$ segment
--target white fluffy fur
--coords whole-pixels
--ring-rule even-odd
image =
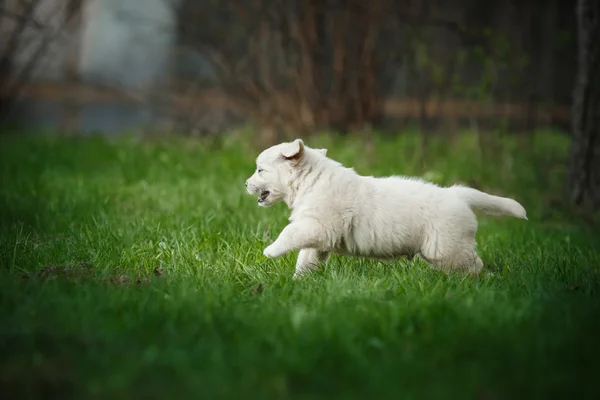
[[[278,257],[294,250],[299,250],[296,266],[295,277],[317,267],[321,261],[325,261],[330,253],[388,259],[397,257],[418,255],[437,268],[445,271],[462,270],[477,275],[484,266],[476,251],[477,220],[473,210],[479,210],[492,215],[505,215],[527,220],[525,209],[515,200],[491,195],[465,186],[440,187],[417,178],[360,176],[351,168],[347,168],[326,156],[327,150],[308,148],[300,138],[292,142],[269,147],[256,158],[257,170],[246,182],[248,192],[259,197],[259,205],[268,206],[283,201],[291,208],[290,224],[285,227],[277,239],[263,251],[268,258]]]

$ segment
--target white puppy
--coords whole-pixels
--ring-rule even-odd
[[[392,177],[378,178],[358,175],[352,168],[347,168],[326,156],[327,150],[308,148],[300,138],[292,142],[276,145],[262,152],[256,159],[257,170],[246,182],[247,192],[259,197],[258,204],[265,207],[283,201],[291,208],[290,224],[285,227],[277,239],[263,251],[268,258],[278,257],[294,250],[299,250],[294,278],[316,267],[332,253],[387,259],[403,256],[411,257],[418,255],[437,268],[445,271],[460,270],[477,275],[484,266],[476,251],[477,220],[472,210],[480,210],[491,215],[507,215],[527,220],[525,209],[515,200],[491,195],[463,186],[442,187],[416,178]]]

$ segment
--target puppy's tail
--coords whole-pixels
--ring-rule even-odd
[[[512,199],[488,194],[472,188],[461,186],[453,186],[449,188],[468,204],[471,209],[478,210],[490,215],[501,216],[511,216],[522,219],[527,220],[526,209],[519,203]]]

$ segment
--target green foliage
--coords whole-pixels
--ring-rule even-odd
[[[456,66],[452,79],[452,86],[455,93],[476,100],[490,100],[494,98],[494,88],[500,73],[508,71],[517,71],[523,69],[529,61],[525,53],[511,44],[507,36],[488,27],[482,29],[478,32],[471,32],[472,35],[479,38],[477,44],[461,47],[456,53],[454,61]],[[463,77],[465,73],[465,68],[471,62],[475,62],[479,72],[475,77],[469,76],[465,81]],[[519,74],[512,74],[517,79],[521,79]]]
[[[286,224],[288,210],[283,205],[264,210],[244,191],[243,181],[253,172],[256,152],[247,136],[226,136],[212,142],[115,140],[5,137],[0,145],[0,324],[2,328],[0,377],[3,391],[24,399],[50,392],[58,397],[149,398],[362,398],[589,397],[597,392],[593,380],[600,371],[597,317],[600,313],[598,232],[554,207],[551,199],[561,190],[568,141],[564,136],[542,131],[527,149],[510,140],[499,142],[492,157],[481,159],[475,136],[466,133],[452,143],[432,139],[422,168],[418,136],[408,133],[396,138],[375,137],[373,159],[364,159],[364,141],[352,136],[341,139],[324,134],[306,141],[310,145],[329,148],[329,155],[365,174],[422,174],[447,185],[459,181],[519,199],[528,210],[529,221],[481,217],[478,242],[487,273],[478,280],[438,273],[418,259],[387,262],[334,256],[323,270],[301,281],[292,281],[294,253],[273,261],[263,258],[262,251]]]
[[[416,68],[422,73],[428,74],[432,84],[434,92],[444,84],[446,75],[444,66],[439,62],[437,61],[431,56],[429,47],[421,41],[415,41],[414,45]]]

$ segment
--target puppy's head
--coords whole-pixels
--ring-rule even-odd
[[[307,152],[316,152],[324,156],[327,150],[325,149],[314,150],[305,145],[301,139],[297,139],[292,142],[282,143],[271,147],[265,150],[257,157],[256,162],[257,169],[251,177],[246,181],[247,193],[257,196],[259,206],[267,207],[282,201],[289,195],[294,180],[297,176],[296,172],[308,159]]]

